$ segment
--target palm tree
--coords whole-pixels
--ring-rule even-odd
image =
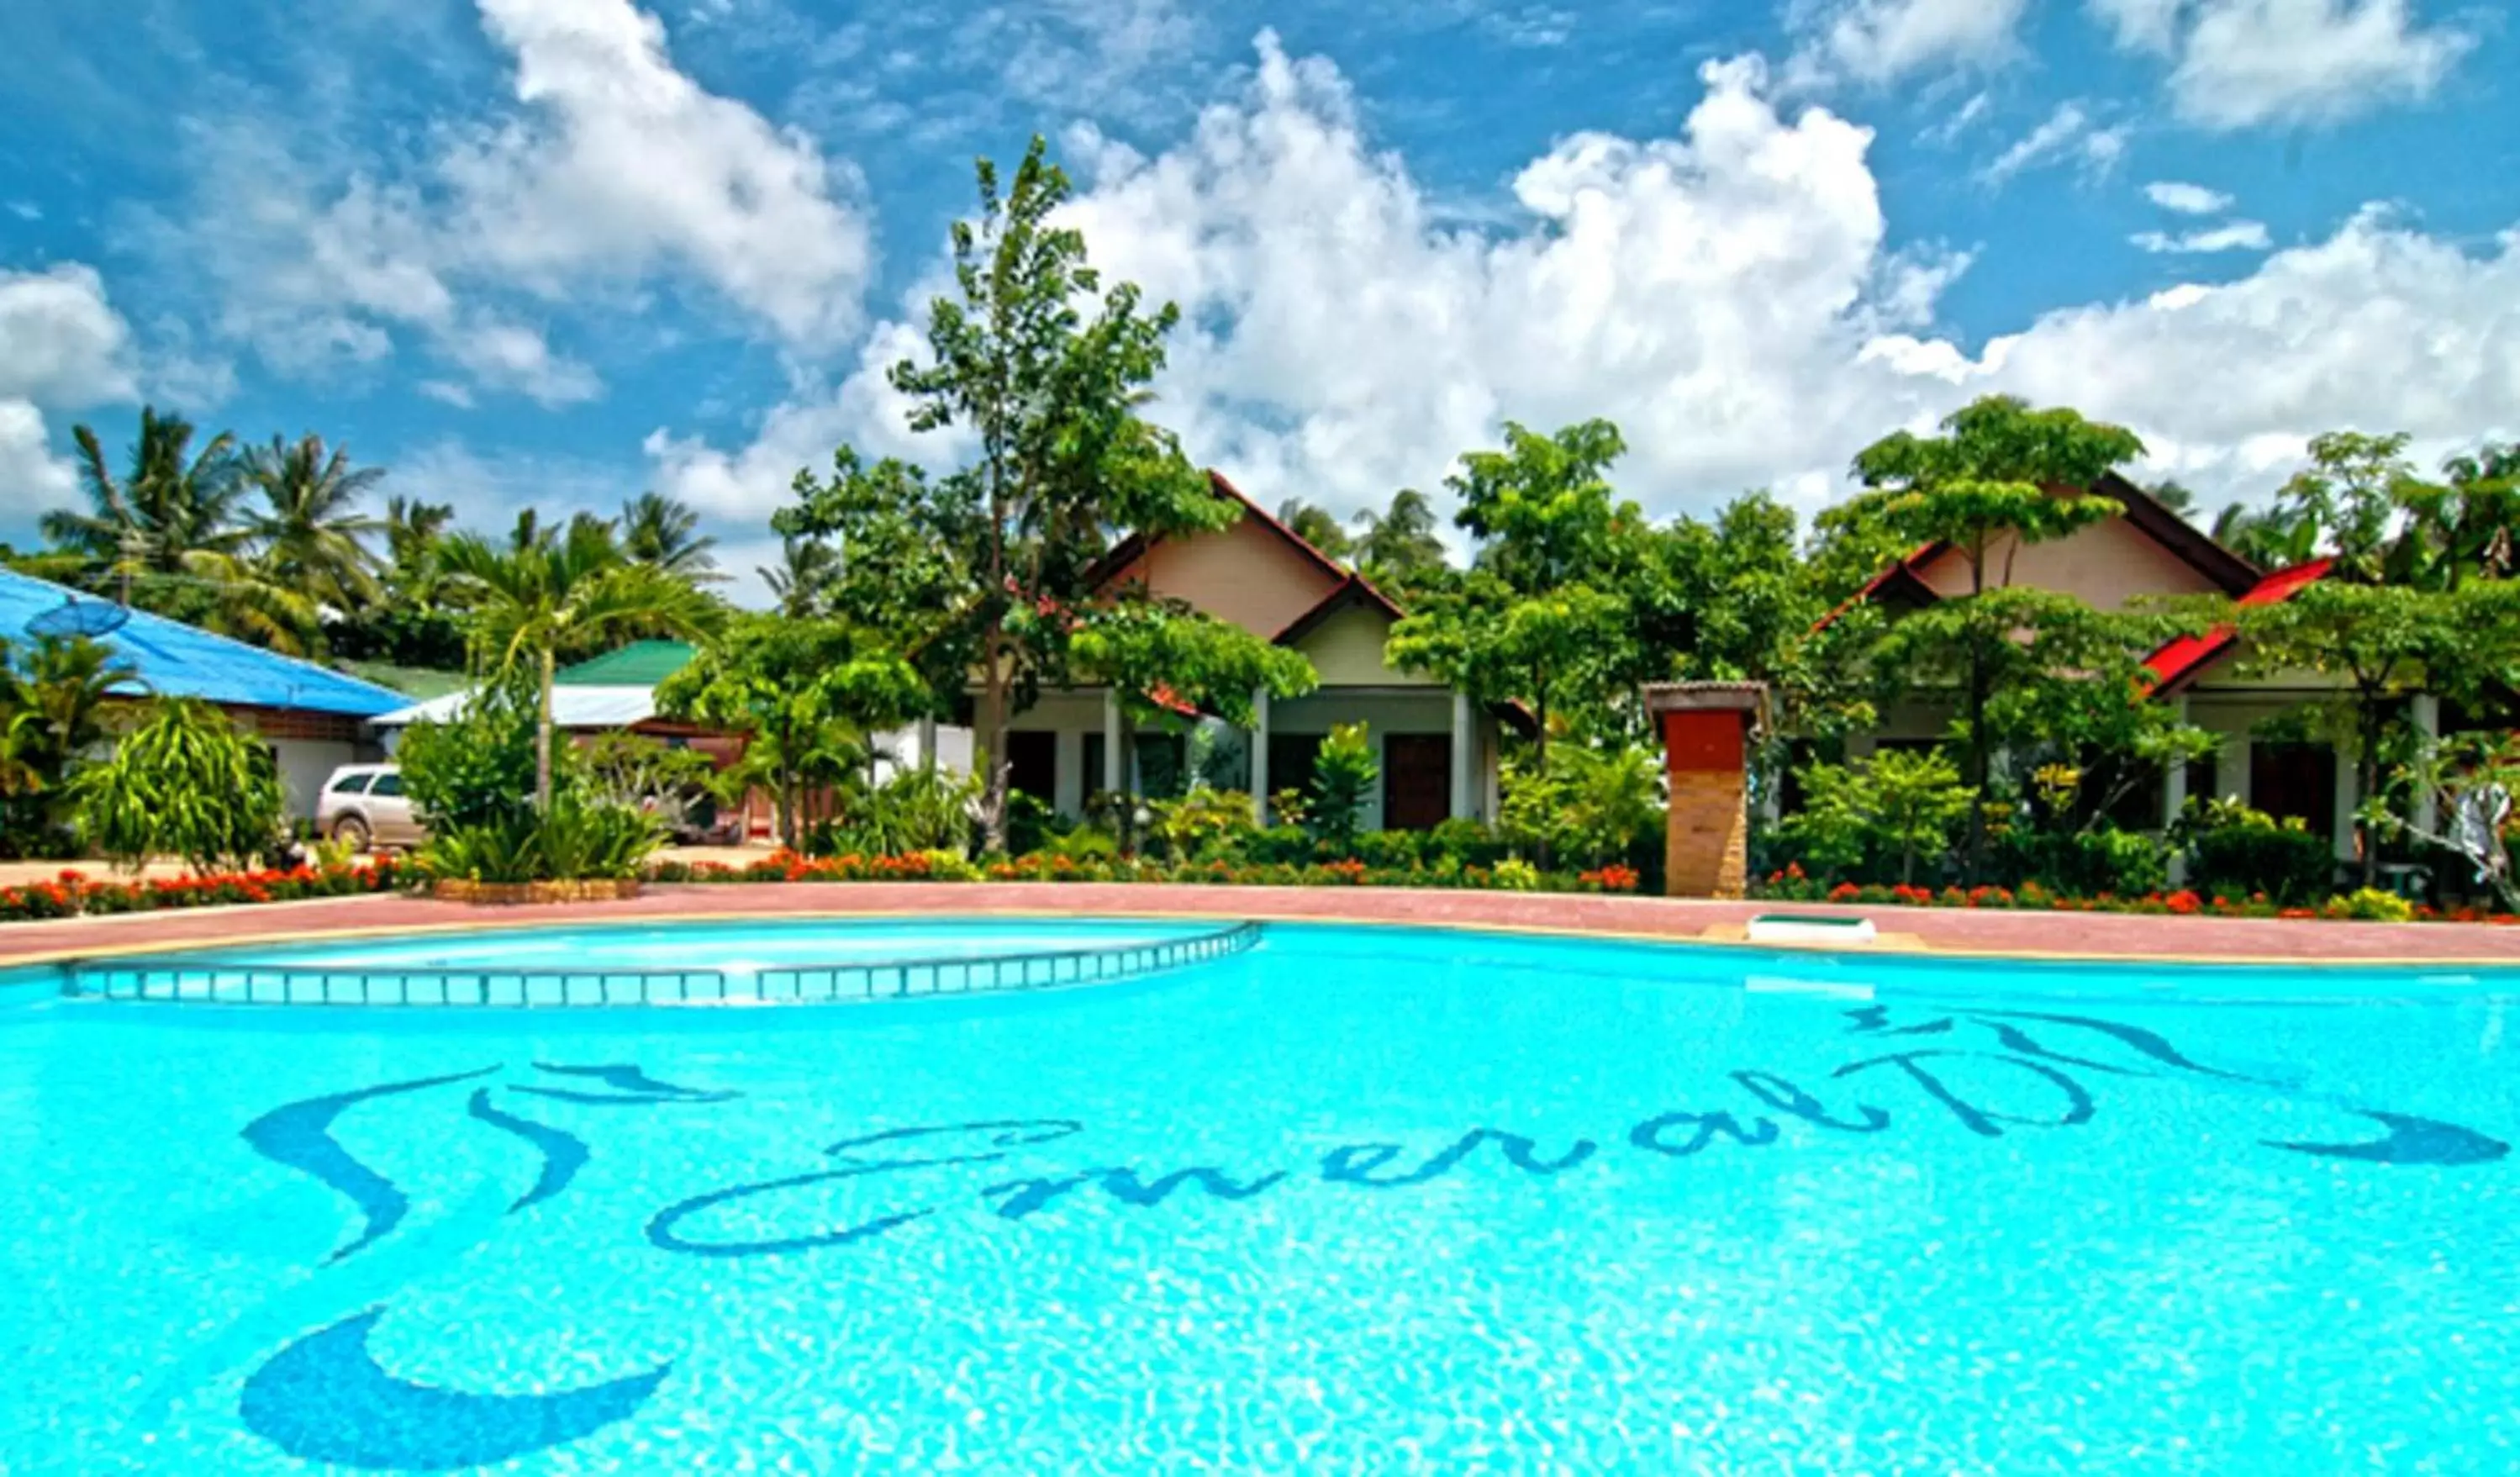
[[[756,566],[756,571],[776,600],[780,613],[791,619],[813,618],[823,612],[827,588],[839,574],[840,564],[837,550],[821,539],[783,536],[783,559],[780,566]]]
[[[115,687],[136,682],[137,671],[108,647],[88,638],[44,636],[22,649],[0,639],[0,845],[24,840],[50,824],[60,790],[81,757],[107,738],[105,715]]]
[[[1333,559],[1347,559],[1352,551],[1352,542],[1346,530],[1328,511],[1299,498],[1282,501],[1276,516],[1292,531],[1322,553]]]
[[[379,519],[356,511],[357,504],[384,473],[380,468],[350,469],[344,448],[327,448],[321,438],[311,433],[291,444],[278,437],[245,454],[245,480],[264,504],[246,523],[256,543],[256,560],[266,577],[340,613],[377,598],[376,559],[364,539],[385,527]]]
[[[521,525],[509,548],[466,532],[446,539],[439,549],[440,565],[471,597],[475,658],[500,677],[530,661],[538,667],[537,805],[548,810],[552,796],[553,684],[558,660],[627,635],[656,630],[692,639],[705,638],[721,621],[721,607],[681,575],[627,558],[605,521],[580,516],[560,533]]]
[[[1360,512],[1352,521],[1360,532],[1353,545],[1355,560],[1373,577],[1406,587],[1425,575],[1442,568],[1446,561],[1446,549],[1436,533],[1437,519],[1431,500],[1420,490],[1405,488],[1396,492],[1387,511],[1378,515],[1370,510]]]
[[[236,519],[241,490],[234,438],[225,432],[212,437],[197,456],[191,449],[195,426],[177,415],[159,416],[152,406],[143,409],[139,437],[130,450],[129,471],[118,479],[110,469],[97,434],[84,424],[73,427],[81,485],[90,510],[46,513],[38,526],[53,543],[75,550],[119,576],[126,593],[135,574],[183,575],[198,573],[201,555],[234,557],[246,548],[249,531]]]
[[[718,541],[698,533],[699,515],[681,501],[650,491],[627,501],[617,525],[623,549],[632,560],[701,583],[723,580],[711,552]]]

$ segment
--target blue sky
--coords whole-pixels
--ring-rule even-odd
[[[969,160],[1047,133],[1084,187],[1077,212],[1101,260],[1191,313],[1158,413],[1257,495],[1355,507],[1437,478],[1502,423],[1609,414],[1630,432],[1627,489],[1660,511],[1700,510],[1750,484],[1819,505],[1866,440],[1997,388],[2127,421],[2152,445],[2151,470],[2225,497],[2263,495],[2320,428],[2407,428],[2427,456],[2520,429],[2520,44],[2504,8],[2425,0],[1786,0],[1782,3],[1204,5],[1169,0],[840,9],[778,0],[343,0],[257,5],[139,1],[118,7],[12,6],[0,20],[0,538],[24,538],[37,510],[69,497],[68,427],[84,421],[119,446],[145,399],[253,437],[314,429],[393,470],[391,487],[497,519],[518,505],[608,507],[648,486],[692,498],[745,563],[791,474],[841,441],[942,460],[954,446],[907,439],[879,370],[911,345],[947,222],[969,201]]]

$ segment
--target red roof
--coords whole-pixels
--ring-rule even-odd
[[[1815,633],[1825,629],[1855,606],[1877,596],[1893,583],[1906,582],[1914,584],[1930,598],[1930,588],[1924,586],[1918,568],[1949,546],[1940,541],[1925,544],[1889,565],[1815,623],[1813,629]]]
[[[2147,657],[2143,665],[2153,674],[2153,681],[2143,689],[2147,695],[2167,695],[2227,653],[2236,644],[2236,633],[2229,625],[2221,625],[2204,634],[2178,637]],[[2282,604],[2329,572],[2334,560],[2321,559],[2265,576],[2235,602],[2240,605],[2263,606]]]

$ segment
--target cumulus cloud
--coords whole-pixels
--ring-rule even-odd
[[[1091,187],[1071,206],[1102,266],[1185,309],[1153,414],[1264,501],[1302,496],[1341,512],[1383,503],[1397,486],[1435,487],[1462,450],[1496,443],[1506,418],[1547,427],[1600,414],[1621,424],[1634,450],[1617,471],[1622,488],[1660,514],[1704,509],[1748,486],[1770,486],[1809,508],[1843,493],[1851,455],[1888,430],[1929,424],[1974,395],[2004,390],[2129,424],[2148,438],[2156,468],[2214,497],[2260,491],[2314,431],[2349,425],[2408,428],[2425,450],[2520,426],[2520,234],[2473,255],[2377,212],[2355,217],[2324,241],[2273,253],[2239,281],[2049,312],[1974,351],[1934,329],[1935,306],[1966,259],[1891,246],[1863,129],[1821,108],[1787,112],[1756,58],[1706,67],[1701,97],[1672,137],[1639,140],[1590,133],[1563,139],[1513,177],[1513,216],[1479,229],[1441,213],[1403,160],[1369,144],[1347,83],[1327,61],[1291,58],[1267,36],[1245,92],[1202,114],[1187,139],[1153,156],[1084,131],[1065,150]],[[906,315],[838,382],[801,384],[743,446],[658,431],[648,443],[658,483],[731,517],[756,518],[781,503],[798,467],[825,465],[834,443],[935,461],[951,452],[909,438],[881,371],[921,342]]]
[[[1787,65],[1787,77],[1799,85],[1843,79],[1878,86],[1914,73],[1959,66],[1990,66],[2009,59],[2018,51],[2016,36],[2028,0],[1801,0],[1787,9],[1787,27],[1799,43]]]
[[[2158,181],[2146,185],[2144,193],[2154,205],[2178,214],[2200,216],[2219,214],[2233,203],[2233,196],[2195,184],[2172,181]]]
[[[210,207],[156,229],[161,252],[201,263],[222,299],[221,326],[286,372],[309,373],[382,360],[405,335],[420,339],[477,388],[514,391],[552,405],[586,399],[600,389],[594,371],[553,346],[542,318],[658,283],[697,286],[786,344],[812,351],[842,342],[863,324],[859,300],[874,258],[864,213],[845,202],[856,182],[803,135],[776,128],[745,105],[708,92],[673,66],[659,22],[623,0],[478,0],[484,33],[508,57],[514,107],[489,117],[440,128],[417,157],[310,158],[281,142],[276,127],[249,114],[192,125],[193,153]]]
[[[2156,231],[2138,233],[2130,238],[2131,243],[2145,251],[2158,254],[2191,254],[2242,250],[2267,250],[2272,243],[2264,223],[2237,219],[2225,224],[2176,235]]]
[[[2109,26],[2122,49],[2158,55],[2171,61],[2170,88],[2176,108],[2188,120],[2213,128],[2330,122],[2377,108],[2426,98],[2476,44],[2475,35],[2453,25],[2421,23],[2408,0],[2089,0],[2092,12]]]
[[[69,465],[54,455],[44,412],[133,398],[137,392],[131,366],[131,335],[127,323],[110,303],[100,276],[90,267],[72,263],[38,272],[0,271],[0,506],[21,514],[69,501],[75,488]]]

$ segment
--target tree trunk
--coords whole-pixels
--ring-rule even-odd
[[[994,626],[982,641],[983,688],[978,722],[981,749],[977,757],[984,766],[984,786],[982,800],[983,851],[992,855],[1006,852],[1008,840],[1008,790],[1011,769],[1005,753],[1007,725],[1005,681],[999,638]]]
[[[1548,721],[1549,707],[1546,682],[1535,682],[1535,696],[1537,727],[1536,749],[1536,764],[1539,783],[1545,795],[1549,789],[1550,736]],[[1545,826],[1540,831],[1537,842],[1537,866],[1543,873],[1550,869],[1552,861],[1550,833]]]
[[[2378,738],[2380,726],[2375,705],[2367,699],[2362,708],[2362,732],[2359,737],[2357,802],[2359,807],[2369,803],[2376,797],[2379,783]],[[2355,824],[2361,842],[2361,885],[2365,888],[2375,887],[2378,875],[2377,845],[2381,835],[2368,821],[2358,819]]]
[[[547,646],[541,653],[536,745],[536,803],[538,811],[549,812],[553,802],[553,767],[555,652]]]
[[[1984,728],[1986,697],[1983,656],[1975,640],[1971,641],[1966,710],[1969,738],[1966,753],[1968,772],[1966,780],[1972,793],[1966,830],[1964,874],[1971,886],[1982,880],[1986,794],[1990,774],[1990,760]]]

